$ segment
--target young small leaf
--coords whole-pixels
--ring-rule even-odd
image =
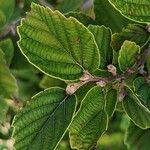
[[[19,26],[18,30],[20,37],[19,45],[21,49],[23,54],[27,57],[30,62],[45,73],[65,80],[74,80],[78,79],[83,75],[83,71],[87,70],[91,73],[97,69],[99,65],[99,54],[98,47],[95,41],[94,37],[90,31],[73,17],[67,18],[57,11],[52,11],[51,9],[40,6],[32,3],[31,12],[27,13],[26,19],[23,19],[21,26]]]
[[[139,77],[135,79],[134,82],[134,90],[138,97],[144,102],[146,106],[150,109],[150,89],[149,91],[150,87],[150,84],[148,83],[147,82],[144,78],[145,77]]]
[[[127,129],[125,136],[125,143],[127,146],[129,150],[149,150],[150,144],[149,140],[150,138],[150,129],[144,130],[141,129],[135,125],[131,122],[128,128]]]
[[[73,114],[74,114],[76,103],[76,99],[74,95],[70,96],[67,96],[64,89],[58,88],[51,88],[41,92],[33,97],[32,100],[31,104],[25,107],[22,111],[17,114],[15,118],[13,123],[14,129],[13,138],[14,136],[15,142],[14,147],[18,150],[26,149],[39,150],[52,150],[56,148],[60,140],[66,131],[72,119]]]
[[[150,21],[150,15],[149,17],[150,9],[150,1],[148,0],[126,0],[128,1],[122,0],[109,0],[118,11],[122,13],[125,17],[135,20],[135,21],[149,23]]]
[[[110,28],[106,28],[105,26],[99,26],[91,25],[87,28],[93,33],[94,36],[99,49],[100,57],[101,57],[100,59],[101,63],[100,61],[100,67],[98,68],[105,69],[106,69],[107,65],[112,63],[112,59],[113,51],[110,45],[111,39],[111,33],[112,35]]]
[[[125,111],[132,121],[139,127],[143,129],[145,129],[150,128],[150,112],[139,100],[129,88],[126,88],[126,90],[127,94],[123,100],[123,106]]]
[[[108,119],[105,110],[104,112],[104,107],[105,103],[104,94],[101,88],[97,86],[96,86],[89,90],[89,91],[82,101],[81,105],[77,113],[74,118],[72,123],[70,127],[70,134],[71,146],[72,148],[85,150],[89,149],[97,144],[97,141],[104,132],[106,131],[107,127]]]
[[[121,70],[121,71],[125,72],[126,71],[130,68],[133,67],[136,62],[136,58],[137,54],[141,53],[140,52],[140,48],[137,44],[136,46],[136,43],[129,41],[125,41],[121,47],[121,50],[119,52],[118,63],[119,61],[119,66]]]
[[[106,94],[106,99],[105,97],[106,101],[105,104],[106,102],[105,110],[106,108],[106,112],[110,118],[112,116],[115,110],[117,103],[117,91],[114,89],[110,89]]]
[[[122,28],[126,26],[129,23],[131,23],[131,21],[127,19],[123,16],[116,10],[115,9],[110,3],[109,0],[94,0],[94,10],[96,18],[96,22],[97,21],[99,25],[106,25],[104,26],[109,27],[111,28],[113,32],[117,32],[122,30]]]

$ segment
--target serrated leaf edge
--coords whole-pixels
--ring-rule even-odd
[[[37,6],[41,7],[45,9],[47,9],[53,12],[54,13],[56,12],[60,15],[65,19],[68,20],[72,19],[79,23],[79,24],[89,32],[89,34],[91,34],[93,41],[95,44],[97,48],[97,52],[99,60],[97,66],[97,68],[95,70],[99,68],[100,64],[100,55],[98,46],[96,42],[93,34],[89,31],[87,27],[86,27],[80,22],[75,18],[73,17],[69,17],[67,18],[61,13],[57,10],[53,11],[48,7],[45,7],[40,5],[33,2],[31,4],[31,8],[32,10],[33,6]],[[79,79],[73,80],[66,80],[59,77],[54,76],[47,73],[41,69],[36,65],[30,61],[28,57],[26,56],[21,47],[19,44],[20,41],[22,40],[21,35],[19,31],[19,27],[23,26],[22,25],[23,20],[25,20],[25,18],[23,18],[22,17],[21,22],[19,26],[17,26],[17,32],[19,36],[20,39],[19,40],[17,43],[18,46],[21,51],[21,52],[25,57],[28,61],[28,62],[39,70],[46,75],[60,80],[65,81],[75,81]],[[77,65],[79,65],[83,70],[83,66],[82,68],[81,65],[77,63]]]
[[[77,106],[77,97],[78,96],[74,95],[76,100],[76,104],[72,118],[70,123],[64,132],[62,136],[58,142],[57,143],[54,149],[55,150],[56,150],[59,144],[63,138],[70,126],[73,120],[73,115],[74,117]],[[56,89],[57,88],[62,90],[66,90],[64,88],[58,87],[51,87],[46,89],[42,91],[41,91],[33,96],[31,98],[31,102],[29,103],[31,103],[33,98],[34,98],[45,91],[52,89]],[[14,124],[16,116],[13,118],[12,127],[13,127],[12,138],[15,140],[13,137],[13,136],[15,132],[15,128],[13,124]],[[30,105],[28,102],[27,104],[24,108],[28,106],[29,105]],[[68,95],[65,95],[67,96],[64,98],[65,100]],[[19,111],[22,111],[23,107],[22,109]],[[16,150],[16,148],[14,149]]]

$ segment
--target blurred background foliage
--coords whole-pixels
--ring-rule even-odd
[[[38,70],[28,63],[28,62],[25,58],[21,53],[17,45],[18,37],[16,31],[17,26],[20,22],[21,18],[25,17],[25,12],[30,10],[30,6],[31,2],[39,3],[41,5],[49,7],[54,10],[56,9],[64,13],[67,17],[72,16],[76,18],[80,21],[86,26],[90,24],[96,24],[93,7],[93,0],[0,0],[0,150],[13,150],[13,140],[11,139],[12,129],[11,125],[13,118],[17,111],[22,107],[29,101],[32,96],[43,89],[54,86],[66,87],[66,83],[57,79],[52,78],[44,75]],[[96,149],[105,150],[124,150],[127,148],[124,144],[124,134],[129,122],[128,118],[123,113],[119,113],[116,111],[112,119],[111,117],[110,124],[108,130],[101,138]],[[57,149],[60,150],[70,150],[69,142],[68,133],[67,133],[59,145]],[[77,96],[81,99],[83,96],[79,91]],[[83,90],[88,91],[90,85],[89,85]]]

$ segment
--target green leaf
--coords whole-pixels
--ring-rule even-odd
[[[10,66],[14,53],[14,49],[12,40],[9,38],[7,39],[6,39],[2,41],[0,41],[0,47],[3,51],[5,54],[5,56],[8,66]]]
[[[22,20],[21,26],[19,26],[18,30],[20,37],[19,45],[21,49],[23,54],[27,57],[30,62],[45,73],[58,78],[66,80],[74,80],[78,79],[83,75],[83,71],[87,70],[91,73],[97,69],[99,65],[99,55],[98,48],[94,39],[94,37],[90,31],[75,19],[71,17],[66,19],[60,12],[56,11],[53,12],[51,9],[47,8],[34,4],[32,4],[31,12],[27,13],[27,18]]]
[[[90,25],[88,28],[93,34],[97,43],[99,50],[100,55],[101,59],[100,57],[101,62],[100,63],[100,67],[98,68],[105,69],[106,69],[107,65],[112,63],[113,55],[113,51],[110,45],[111,39],[111,31],[110,29],[105,27],[106,26],[98,26]]]
[[[92,25],[96,24],[95,20],[92,19],[92,18],[85,14],[81,12],[70,12],[64,15],[67,17],[74,17],[75,18],[80,22],[86,26],[91,25],[89,24],[94,24]]]
[[[84,2],[84,0],[65,0],[61,1],[57,8],[59,10],[64,13],[66,13],[70,11],[74,11],[79,9],[80,7]]]
[[[106,112],[110,118],[112,116],[116,108],[117,102],[117,91],[114,89],[110,89],[106,94],[106,99],[105,97],[106,101],[106,103],[105,101],[106,105],[105,108]]]
[[[132,22],[130,21],[124,17],[116,10],[115,9],[109,2],[109,0],[94,0],[94,10],[96,18],[96,22],[97,21],[99,25],[106,25],[104,26],[109,27],[111,28],[113,32],[117,32],[122,30],[122,28],[126,26],[128,24]]]
[[[129,150],[149,150],[150,144],[149,140],[150,138],[150,129],[144,130],[141,129],[136,126],[132,123],[130,123],[130,125],[127,130],[125,136],[125,143],[127,146]]]
[[[125,41],[121,47],[121,50],[119,52],[118,63],[119,61],[119,66],[122,72],[123,70],[123,72],[128,71],[126,70],[134,66],[136,62],[136,58],[137,54],[141,53],[140,52],[140,48],[137,44],[136,46],[136,43],[129,41]]]
[[[17,114],[15,118],[13,123],[14,129],[13,138],[14,136],[15,142],[14,147],[18,150],[28,149],[37,150],[52,150],[56,148],[59,142],[63,136],[71,122],[73,114],[74,114],[76,103],[76,99],[74,95],[70,96],[67,96],[64,89],[58,88],[51,88],[46,90],[39,93],[33,97],[31,102],[30,105],[26,106],[22,111]]]
[[[145,77],[139,77],[135,79],[134,82],[134,90],[136,94],[146,105],[150,110],[150,89],[149,91],[150,87],[150,84],[143,78]]]
[[[90,89],[94,86],[95,86],[95,83],[91,82],[88,82],[90,83],[85,84],[78,89],[77,90],[75,93],[75,94],[77,97],[78,103],[82,102],[83,99]]]
[[[18,89],[17,88],[16,80],[15,79],[11,73],[7,65],[5,60],[5,56],[2,50],[0,48],[0,95],[4,95],[3,96],[8,98],[15,94],[16,94]]]
[[[6,118],[6,114],[8,110],[8,105],[4,97],[0,95],[0,124],[5,122]]]
[[[150,1],[148,0],[141,0],[143,1],[137,0],[126,0],[128,1],[122,0],[109,0],[117,10],[121,13],[126,17],[131,19],[135,21],[148,23],[149,21],[150,23],[150,15],[149,17],[150,9]]]
[[[13,13],[15,6],[15,0],[0,0],[0,29],[7,23]]]
[[[121,32],[120,33],[116,33],[112,36],[112,40],[111,45],[115,51],[119,51],[124,41],[127,40],[135,42],[136,44],[142,47],[143,46],[146,44],[150,36],[150,35],[146,30],[145,26],[147,25],[143,24],[145,25],[137,24],[129,24],[127,27],[123,28]]]
[[[96,86],[89,90],[89,91],[82,101],[81,105],[73,120],[73,121],[70,127],[70,135],[71,147],[77,149],[87,150],[96,145],[97,141],[104,132],[106,131],[107,127],[108,119],[105,111],[104,110],[105,101],[104,98],[104,94],[101,88],[97,86]]]
[[[44,75],[44,76],[41,81],[40,83],[40,87],[44,89],[52,87],[60,87],[65,88],[66,87],[66,83],[64,81],[54,78]]]
[[[125,111],[132,121],[139,127],[143,129],[145,129],[150,128],[150,112],[140,101],[133,93],[129,88],[126,88],[126,90],[127,94],[123,100],[123,106]]]

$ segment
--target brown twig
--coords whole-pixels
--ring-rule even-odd
[[[85,84],[89,82],[94,82],[98,85],[102,87],[103,87],[108,83],[114,80],[120,81],[118,82],[120,83],[122,87],[121,89],[123,90],[120,92],[123,96],[122,97],[125,95],[122,91],[125,91],[123,89],[124,85],[123,87],[122,83],[124,83],[124,80],[128,79],[130,76],[136,72],[139,72],[141,75],[141,71],[140,69],[141,67],[144,71],[143,67],[146,62],[147,58],[150,53],[150,47],[148,47],[141,55],[140,59],[138,59],[135,65],[127,70],[127,71],[122,74],[118,75],[115,71],[115,74],[112,74],[112,76],[104,78],[105,77],[92,76],[87,70],[84,74],[80,79],[80,81],[75,83],[68,84],[67,88],[66,89],[67,94],[71,95],[72,94],[78,89]],[[109,67],[108,69],[110,69]]]

